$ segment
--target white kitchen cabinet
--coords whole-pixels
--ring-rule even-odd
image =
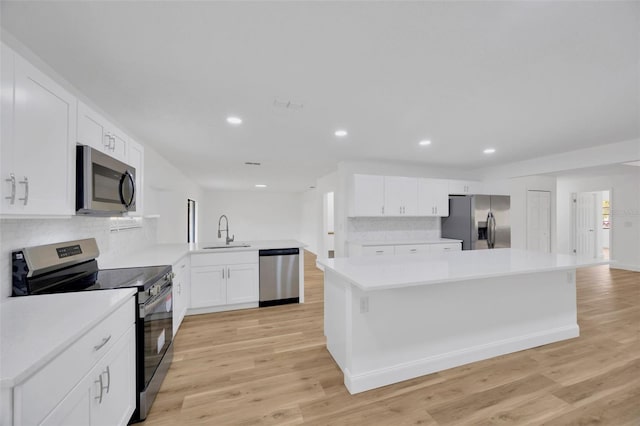
[[[127,159],[126,163],[134,167],[135,169],[135,176],[136,208],[135,212],[129,212],[128,216],[143,216],[144,198],[143,190],[144,188],[144,147],[138,143],[130,139],[129,138]]]
[[[135,309],[134,297],[130,297],[126,302],[71,344],[42,368],[16,385],[11,391],[12,397],[13,425],[43,424],[49,425],[126,425],[136,408]]]
[[[462,250],[461,243],[444,243],[442,244],[434,244],[430,245],[430,251],[432,252],[447,251],[460,251]]]
[[[110,123],[106,119],[83,103],[78,100],[77,113],[77,140],[79,144],[88,145],[121,161],[126,162],[128,151],[128,139],[126,135]]]
[[[394,246],[394,251],[395,255],[401,255],[412,254],[425,253],[430,251],[430,246],[427,244],[408,244],[406,245],[398,245]]]
[[[390,245],[383,245],[381,246],[363,246],[361,250],[362,251],[362,255],[367,256],[393,255],[395,254],[394,250],[394,246]]]
[[[409,177],[398,177],[386,176],[384,179],[384,212],[385,216],[416,216],[418,213],[418,179]]]
[[[353,193],[350,199],[350,216],[355,217],[361,216],[368,217],[383,216],[385,213],[384,180],[384,176],[364,175],[357,174],[353,176]]]
[[[135,390],[135,326],[131,325],[127,332],[120,339],[114,348],[110,350],[98,364],[52,411],[40,424],[44,425],[76,425],[101,426],[126,425],[134,411],[136,399]]]
[[[190,280],[191,276],[189,267],[190,261],[190,256],[186,256],[172,266],[172,270],[175,275],[173,279],[173,299],[174,303],[173,318],[173,332],[175,336],[183,320],[190,303]]]
[[[420,178],[418,181],[418,216],[432,216],[445,217],[449,215],[449,202],[448,198],[449,194],[449,181],[438,179],[426,179]]]
[[[257,251],[248,251],[244,252],[206,253],[191,254],[191,261],[190,310],[186,313],[193,314],[254,307],[258,307],[259,291],[259,267]]]
[[[482,187],[481,182],[477,181],[457,180],[449,180],[449,194],[454,195],[458,195],[475,194],[482,193]]]
[[[2,44],[2,131],[1,160],[2,176],[0,213],[7,215],[73,215],[75,211],[75,164],[76,98],[6,46]]]

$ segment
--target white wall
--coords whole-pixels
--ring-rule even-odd
[[[614,262],[611,267],[640,271],[640,168],[629,168],[629,173],[606,176],[580,177],[558,177],[558,190],[557,194],[558,212],[557,226],[560,231],[558,235],[558,252],[567,253],[571,251],[571,221],[570,217],[571,207],[570,194],[580,192],[602,191],[611,189],[610,195],[611,209],[610,256]]]
[[[198,241],[202,240],[202,202],[204,198],[204,192],[198,185],[151,148],[145,146],[145,194],[144,215],[159,215],[158,222],[158,243],[187,243],[187,199],[193,199],[197,201],[198,211]]]
[[[257,191],[205,191],[200,210],[200,221],[202,225],[200,242],[218,242],[217,233],[219,217],[224,214],[228,217],[230,234],[235,234],[236,241],[263,240],[301,239],[301,222],[304,200],[303,193],[280,193]],[[220,241],[224,241],[224,232]]]
[[[300,222],[300,241],[308,245],[305,249],[317,255],[321,244],[318,239],[319,235],[316,228],[317,224],[322,222],[322,203],[321,196],[317,188],[313,188],[303,192],[301,197],[302,201],[302,208]]]

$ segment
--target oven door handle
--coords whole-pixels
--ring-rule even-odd
[[[172,286],[166,287],[166,289],[150,302],[139,304],[139,312],[140,318],[144,318],[152,311],[162,302],[165,300],[166,296],[172,292]]]

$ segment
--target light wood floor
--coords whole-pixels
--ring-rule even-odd
[[[323,335],[323,274],[315,266],[315,257],[308,251],[305,255],[306,304],[293,305],[187,317],[175,339],[175,359],[144,425],[271,425],[294,424],[328,425],[390,425],[413,424],[436,425],[497,424],[594,425],[640,425],[640,274],[600,267],[579,270],[577,277],[580,337],[448,370],[355,395],[349,395],[344,386],[342,374],[327,352]]]

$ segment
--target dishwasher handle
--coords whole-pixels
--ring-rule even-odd
[[[259,250],[259,256],[272,256],[295,255],[299,255],[299,248],[287,248],[285,249],[275,249],[263,250]]]

